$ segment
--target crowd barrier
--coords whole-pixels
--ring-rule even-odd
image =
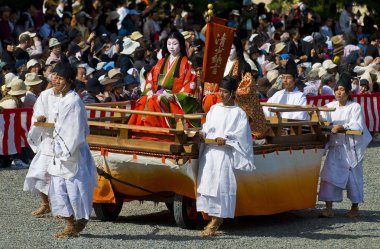
[[[33,112],[33,108],[19,108],[17,109],[4,109],[0,114],[0,155],[12,155],[20,152],[22,147],[27,146],[27,133],[31,125],[31,119]],[[369,131],[376,132],[380,131],[380,116],[379,112],[380,108],[380,93],[376,93],[372,94],[367,94],[353,95],[353,100],[361,105],[364,111],[365,120]],[[308,104],[319,106],[323,106],[334,100],[334,96],[317,96],[315,97],[307,97]],[[87,112],[89,118],[112,117],[113,112],[97,111],[89,110]],[[134,102],[128,102],[122,107],[128,109],[133,108]],[[265,99],[260,101],[266,101]]]

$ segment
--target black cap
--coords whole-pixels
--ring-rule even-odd
[[[294,60],[290,58],[286,64],[285,69],[281,71],[281,74],[287,74],[291,75],[295,78],[297,78],[298,74],[297,70],[297,66]]]
[[[236,90],[238,86],[238,82],[236,77],[232,76],[227,76],[223,78],[219,85],[219,88],[221,88],[231,91],[229,92],[236,91]]]
[[[340,76],[340,77],[337,83],[336,84],[335,89],[336,89],[340,86],[344,87],[346,91],[351,91],[352,88],[351,83],[351,78],[349,74],[345,72],[343,72]]]
[[[63,63],[61,64],[57,64],[58,67],[54,70],[57,74],[58,76],[62,77],[67,80],[71,80],[74,81],[76,77],[77,73],[77,69],[70,64],[68,63]]]

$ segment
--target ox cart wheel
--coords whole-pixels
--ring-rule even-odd
[[[99,220],[104,221],[115,221],[119,215],[121,211],[123,204],[123,200],[116,200],[116,203],[94,203],[93,206],[96,216]]]
[[[193,228],[197,225],[200,218],[200,214],[196,211],[196,204],[195,200],[192,199],[184,196],[176,195],[175,194],[173,205],[173,212],[176,223],[179,227],[189,229]]]

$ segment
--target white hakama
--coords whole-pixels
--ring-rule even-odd
[[[50,188],[49,195],[51,202],[52,213],[56,216],[68,217],[73,216],[76,220],[84,218],[88,220],[92,209],[92,204],[93,192],[96,181],[96,167],[87,143],[86,138],[89,133],[89,128],[87,122],[87,114],[83,102],[75,92],[71,91],[62,98],[58,108],[58,116],[54,131],[54,152],[55,158],[54,163],[49,166],[48,171],[52,178]]]
[[[327,104],[327,107],[336,108],[335,112],[322,113],[323,117],[334,125],[342,125],[347,130],[358,130],[363,132],[363,136],[356,136],[341,134],[332,134],[327,145],[328,153],[320,176],[321,180],[318,198],[319,201],[326,201],[341,202],[343,197],[342,194],[343,190],[347,190],[347,197],[354,203],[364,203],[364,193],[363,188],[364,184],[363,175],[363,161],[365,149],[372,138],[365,124],[363,113],[360,104],[349,101],[345,106],[339,106],[339,102],[335,101]]]
[[[300,92],[296,86],[293,92],[289,92],[284,89],[275,93],[272,97],[268,99],[267,103],[286,104],[291,105],[295,105],[306,106],[307,104],[307,100],[304,94],[305,93]],[[281,113],[281,117],[283,118],[301,120],[309,120],[310,118],[309,114],[305,111],[301,112],[287,112]],[[269,107],[263,107],[263,110],[266,117],[270,117],[275,115],[275,113],[268,111]]]
[[[24,182],[23,190],[38,193],[40,192],[48,196],[50,181],[50,176],[47,171],[48,167],[53,161],[53,129],[38,127],[33,125],[37,120],[37,117],[41,116],[45,116],[48,123],[54,123],[57,108],[57,104],[59,100],[59,96],[54,94],[53,89],[49,89],[42,92],[41,93],[36,102],[33,109],[32,125],[28,133],[28,142],[33,151],[36,153],[31,163]]]
[[[198,175],[197,182],[197,211],[201,211],[206,213],[211,216],[223,218],[233,218],[235,213],[237,184],[235,178],[234,169],[245,170],[250,171],[254,169],[251,131],[249,125],[245,112],[238,106],[224,106],[221,104],[217,104],[212,107],[207,115],[205,124],[203,125],[202,132],[205,133],[207,139],[213,139],[221,137],[226,139],[226,146],[209,145],[205,145],[203,152],[200,154]]]

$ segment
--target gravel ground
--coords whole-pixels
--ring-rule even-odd
[[[151,202],[145,202],[141,204],[137,201],[125,203],[121,214],[116,222],[100,222],[95,219],[94,214],[89,224],[79,238],[59,239],[52,238],[52,234],[59,231],[63,228],[63,222],[55,219],[51,215],[44,218],[33,218],[29,213],[40,204],[36,195],[22,191],[22,186],[27,170],[0,169],[0,203],[0,248],[100,248],[186,248],[354,248],[380,248],[380,196],[378,192],[380,188],[380,143],[372,143],[367,150],[364,164],[365,174],[365,192],[366,202],[361,206],[361,217],[354,219],[345,218],[345,214],[350,205],[347,199],[342,203],[336,204],[336,217],[329,219],[317,218],[323,203],[318,203],[315,209],[296,211],[271,216],[249,217],[240,217],[234,220],[227,220],[222,226],[218,236],[211,238],[202,238],[197,235],[204,224],[200,224],[196,230],[188,230],[177,228],[174,219],[163,204],[156,205]]]

